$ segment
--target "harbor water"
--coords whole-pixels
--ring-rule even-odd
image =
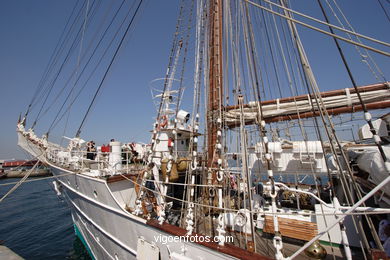
[[[26,259],[91,259],[90,258],[82,243],[76,236],[74,230],[69,207],[65,200],[57,196],[53,188],[52,179],[41,179],[37,181],[24,183],[0,203],[0,243],[11,249],[22,257]],[[4,185],[20,180],[18,179],[0,179],[0,197],[3,197],[14,185]],[[26,181],[37,180],[37,178],[30,178]]]

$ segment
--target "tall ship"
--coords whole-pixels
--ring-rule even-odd
[[[378,259],[386,257],[377,226],[376,216],[389,217],[390,194],[389,175],[390,86],[381,64],[388,64],[390,43],[358,33],[336,1],[316,0],[316,17],[293,8],[297,1],[279,0],[179,0],[177,23],[171,30],[173,37],[165,76],[152,82],[152,98],[157,108],[148,143],[112,139],[107,145],[97,144],[83,131],[115,62],[136,25],[141,26],[140,13],[148,11],[144,0],[113,3],[107,15],[100,17],[106,4],[96,1],[77,1],[31,102],[17,124],[18,145],[51,169],[55,179],[53,183],[58,195],[65,197],[70,206],[75,230],[93,259]],[[319,43],[302,40],[301,33],[320,33],[324,40],[333,45],[334,56],[350,83],[346,86],[320,86],[310,60],[314,51],[326,56]],[[61,123],[68,124],[70,111],[91,77],[98,80],[86,110],[82,117],[74,135],[55,142],[51,130]],[[370,84],[359,84],[360,72],[353,71],[357,62],[374,78]],[[46,132],[36,130],[44,113],[55,117]],[[332,77],[328,65],[320,68],[322,77]],[[74,69],[64,69],[71,60],[75,61]],[[65,86],[58,84],[59,78],[68,79]],[[311,44],[318,44],[307,53],[305,48]],[[48,112],[55,104],[60,104],[54,113]],[[126,113],[122,113],[117,121],[124,120]],[[352,53],[360,59],[351,59]]]

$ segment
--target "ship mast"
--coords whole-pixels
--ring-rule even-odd
[[[218,137],[218,131],[221,127],[222,118],[219,112],[222,107],[223,93],[223,89],[222,50],[222,0],[211,0],[209,4],[209,40],[208,44],[209,56],[209,79],[208,86],[207,123],[207,166],[212,167],[219,157],[218,153],[214,153]]]

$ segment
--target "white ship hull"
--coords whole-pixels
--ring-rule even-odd
[[[125,210],[125,206],[134,203],[136,194],[132,182],[125,180],[109,183],[105,179],[88,176],[88,173],[76,173],[56,165],[43,156],[42,150],[39,146],[28,141],[19,131],[19,145],[42,161],[47,163],[59,185],[58,192],[64,195],[70,206],[76,233],[82,236],[82,240],[93,258],[98,259],[221,259],[239,259],[231,255],[220,252],[212,248],[188,241],[178,242],[163,241],[158,237],[181,235],[185,235],[185,229],[181,234],[166,232],[150,224],[144,219],[136,216]],[[211,247],[218,247],[216,242]],[[167,226],[174,227],[167,224],[162,224]]]
[[[64,192],[71,206],[73,220],[92,253],[94,258],[99,259],[135,259],[140,252],[137,249],[137,244],[139,239],[144,239],[146,243],[155,244],[161,256],[161,259],[169,259],[171,254],[175,252],[180,255],[182,251],[182,247],[187,247],[186,256],[192,259],[226,259],[231,258],[231,256],[223,255],[191,242],[187,243],[170,243],[164,244],[155,240],[160,236],[168,236],[173,234],[164,233],[159,230],[147,225],[145,220],[137,217],[123,210],[109,189],[105,181],[98,181],[92,178],[78,174],[58,178],[61,184],[65,188]],[[53,174],[58,175],[67,173],[53,166]]]

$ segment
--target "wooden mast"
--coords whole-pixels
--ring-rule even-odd
[[[222,50],[222,0],[210,0],[209,9],[209,39],[208,43],[209,57],[209,77],[207,115],[207,166],[212,167],[219,157],[218,154],[214,154],[215,149],[217,142],[217,132],[220,126],[218,125],[219,111],[220,107],[222,107],[223,95],[223,91]]]

